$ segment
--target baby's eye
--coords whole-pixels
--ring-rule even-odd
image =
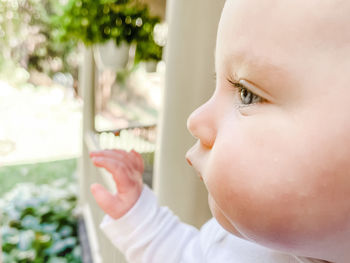
[[[242,87],[238,87],[239,89],[240,99],[242,103],[242,104],[247,105],[258,103],[262,101],[262,98],[255,94],[250,91],[246,88],[241,85],[240,86]]]
[[[239,98],[242,104],[242,106],[248,106],[254,104],[263,102],[264,100],[259,96],[250,91],[250,90],[240,83],[232,81],[228,81],[237,88],[239,96]]]

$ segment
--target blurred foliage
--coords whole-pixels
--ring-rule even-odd
[[[152,60],[159,61],[162,57],[162,46],[158,45],[154,40],[154,27],[160,22],[160,18],[150,15],[148,6],[142,4],[136,0],[69,0],[67,4],[63,5],[61,11],[52,19],[55,38],[64,43],[76,43],[80,41],[87,45],[103,43],[109,40],[114,40],[117,46],[124,42],[136,45],[135,63],[142,61]]]
[[[154,39],[154,28],[160,22],[160,18],[150,15],[148,6],[135,0],[68,0],[64,1],[50,0],[1,0],[0,5],[0,72],[6,70],[11,59],[15,67],[21,67],[27,70],[35,70],[51,76],[57,72],[69,72],[76,80],[79,61],[77,50],[77,45],[80,41],[88,45],[102,43],[112,39],[118,45],[123,42],[136,45],[135,63],[151,60],[158,61],[162,58],[163,43],[157,43]]]
[[[60,4],[54,0],[2,0],[0,3],[0,46],[2,47],[0,53],[0,71],[5,68],[5,64],[8,60],[12,60],[16,64],[27,69],[33,69],[51,75],[56,72],[69,72],[75,76],[77,75],[77,65],[75,47],[71,42],[59,43],[55,42],[52,35],[52,27],[51,18],[60,9]]]
[[[3,263],[22,262],[33,262],[37,263],[52,262],[64,262],[81,263],[81,255],[79,243],[77,236],[77,219],[74,215],[74,209],[76,205],[76,185],[68,184],[63,180],[59,180],[50,185],[45,185],[37,186],[31,183],[19,185],[10,192],[1,200],[0,207],[3,214],[1,227],[3,258]]]

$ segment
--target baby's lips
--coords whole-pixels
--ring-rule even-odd
[[[192,165],[192,164],[189,158],[187,157],[186,156],[186,160],[191,167]]]
[[[190,159],[186,157],[186,159],[190,166],[192,166],[199,177],[201,181],[202,180],[203,182],[203,178],[201,174],[196,168],[195,165],[194,167]]]
[[[197,147],[197,144],[196,144],[192,146],[187,152],[185,157],[190,166],[193,166],[193,162],[191,160],[193,157],[194,152]]]

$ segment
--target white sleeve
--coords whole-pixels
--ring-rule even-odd
[[[133,207],[124,216],[117,220],[115,220],[106,215],[101,224],[100,227],[105,234],[111,241],[126,257],[129,262],[157,263],[204,262],[203,244],[198,230],[192,226],[180,222],[178,218],[167,207],[160,207],[154,194],[147,186],[145,186],[139,199]]]

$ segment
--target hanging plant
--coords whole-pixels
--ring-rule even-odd
[[[156,44],[153,35],[154,27],[160,22],[160,18],[150,15],[148,6],[132,0],[69,0],[67,4],[63,6],[59,14],[52,19],[53,24],[55,28],[54,32],[55,38],[62,42],[77,42],[81,41],[88,46],[107,42],[109,40],[113,40],[118,47],[123,43],[132,44],[136,45],[135,62],[151,60],[161,60],[162,56],[162,47]]]

